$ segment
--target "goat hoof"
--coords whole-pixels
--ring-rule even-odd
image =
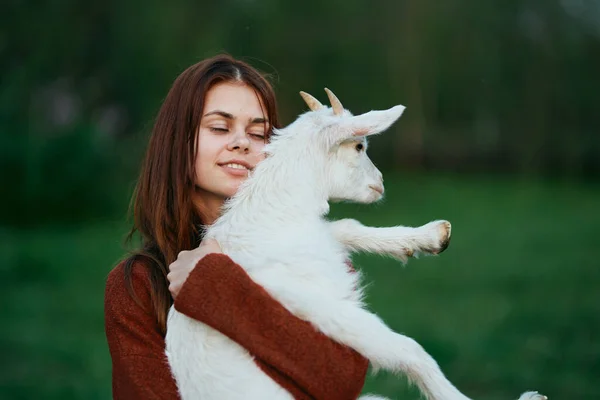
[[[451,226],[450,222],[443,220],[437,220],[429,223],[418,228],[422,236],[418,235],[418,244],[415,251],[419,253],[423,253],[436,255],[439,254],[448,248],[450,242],[451,232]]]
[[[432,253],[438,255],[449,247],[451,236],[451,226],[450,222],[446,221],[441,221],[438,227],[438,231],[440,235],[440,243],[438,247]]]
[[[435,253],[435,254],[439,254],[444,251],[449,247],[450,241],[450,237],[447,238],[447,239],[443,241],[440,245],[440,247]]]

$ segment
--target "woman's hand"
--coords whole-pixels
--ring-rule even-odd
[[[191,271],[202,258],[208,254],[213,253],[222,253],[219,243],[213,239],[206,239],[201,242],[198,248],[187,251],[182,251],[178,254],[178,258],[174,262],[169,265],[169,272],[167,276],[169,283],[169,290],[173,298],[176,297]]]

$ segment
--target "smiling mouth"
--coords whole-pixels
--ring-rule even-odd
[[[223,164],[220,166],[224,167],[228,167],[230,168],[244,170],[249,171],[252,169],[237,163],[226,163],[228,164]]]

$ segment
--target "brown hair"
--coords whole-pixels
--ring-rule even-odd
[[[130,208],[133,212],[134,224],[126,240],[130,241],[136,232],[141,235],[142,247],[134,252],[125,262],[125,280],[130,293],[138,302],[132,287],[132,269],[135,262],[140,260],[149,270],[152,301],[155,315],[162,333],[166,334],[166,321],[168,312],[173,300],[168,288],[168,265],[174,261],[180,251],[192,249],[200,243],[201,233],[198,227],[202,222],[192,202],[195,180],[196,137],[202,114],[206,93],[215,84],[226,81],[242,82],[253,88],[264,104],[269,125],[267,138],[273,127],[279,127],[275,94],[269,82],[253,67],[228,55],[218,55],[191,66],[178,76],[166,97],[157,115]]]

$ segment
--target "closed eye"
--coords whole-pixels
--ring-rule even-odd
[[[227,128],[215,127],[211,127],[210,130],[214,132],[228,132],[228,129]]]

